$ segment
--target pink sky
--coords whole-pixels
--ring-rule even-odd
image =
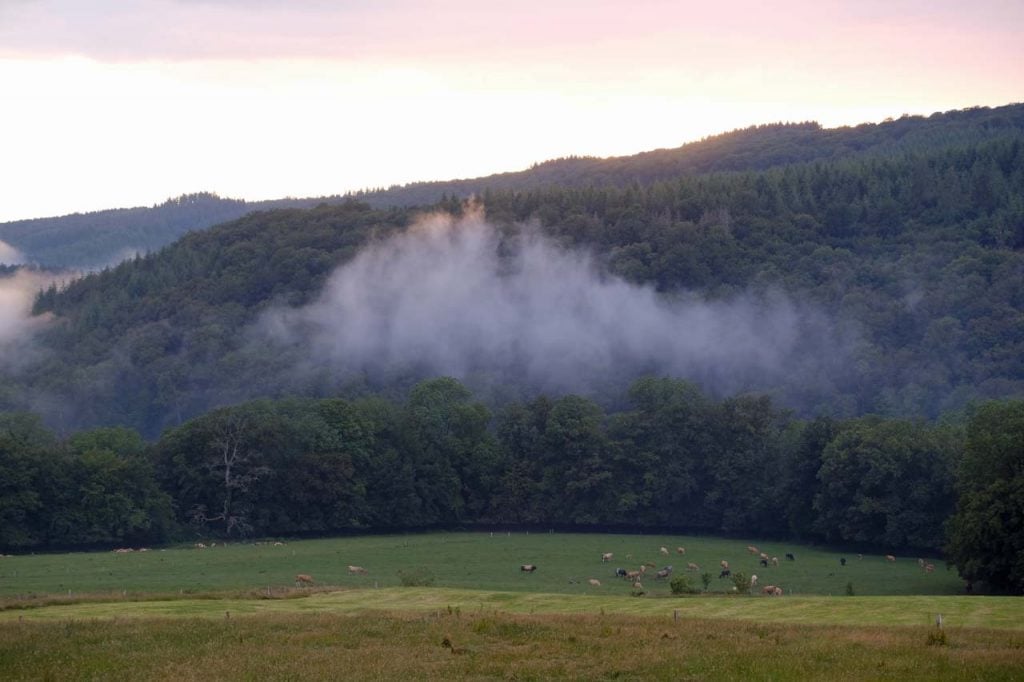
[[[0,144],[4,150],[0,220],[153,203],[180,192],[209,190],[250,199],[325,194],[416,180],[472,176],[525,167],[533,162],[569,154],[615,155],[674,145],[737,127],[779,120],[818,120],[826,125],[854,124],[900,115],[1024,100],[1024,3],[1017,0],[864,2],[593,2],[554,0],[510,3],[386,0],[375,2],[196,0],[79,1],[75,0],[8,0],[0,4]]]

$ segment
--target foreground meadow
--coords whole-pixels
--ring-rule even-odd
[[[1024,675],[1024,623],[1018,599],[962,595],[962,582],[937,561],[934,573],[923,572],[915,558],[845,555],[794,545],[760,547],[781,559],[778,566],[762,567],[743,540],[669,536],[497,533],[437,533],[150,550],[7,557],[0,560],[0,679],[510,679],[1021,679]],[[668,581],[646,576],[639,597],[630,584],[613,576],[617,567],[635,568],[642,564],[673,565],[701,588],[700,573],[713,574],[706,593],[671,597]],[[785,587],[784,597],[736,594],[718,572],[723,558],[736,570]],[[298,572],[314,576],[313,587],[294,587]],[[539,566],[533,574],[518,570],[524,562]],[[348,564],[366,567],[366,574],[350,574]],[[701,571],[685,571],[689,562],[701,564]],[[941,613],[944,627],[933,624]]]
[[[519,679],[824,680],[925,679],[934,680],[1016,680],[1024,673],[1024,633],[1004,630],[950,629],[944,643],[936,640],[934,627],[813,626],[695,619],[649,618],[620,615],[523,615],[445,611],[405,615],[370,613],[355,616],[332,613],[282,614],[209,618],[167,618],[0,622],[0,672],[5,680],[153,679],[158,680],[315,679]]]

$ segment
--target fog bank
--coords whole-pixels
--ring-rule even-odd
[[[763,390],[801,375],[803,381],[819,381],[823,368],[839,361],[841,344],[826,317],[780,294],[737,297],[727,301],[708,302],[689,295],[662,296],[649,287],[636,285],[602,273],[589,254],[563,250],[534,230],[523,228],[508,236],[475,214],[460,219],[438,214],[424,220],[401,235],[369,247],[333,273],[317,301],[300,309],[275,309],[262,317],[259,328],[278,344],[290,347],[306,371],[374,374],[399,368],[463,378],[494,374],[547,391],[583,391],[610,378],[652,373],[689,378],[716,392],[728,394],[746,390]]]

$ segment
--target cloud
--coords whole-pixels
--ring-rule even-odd
[[[817,382],[823,368],[841,361],[842,347],[826,317],[779,294],[764,297],[744,296],[712,303],[684,293],[668,298],[652,290],[602,273],[590,255],[564,250],[528,227],[506,235],[476,214],[460,219],[435,214],[399,236],[370,247],[332,274],[318,300],[300,309],[273,309],[260,320],[260,332],[305,360],[307,372],[377,376],[400,369],[469,378],[487,375],[548,391],[587,391],[616,379],[631,379],[645,372],[694,379],[710,390],[726,394],[770,387],[793,380]]]

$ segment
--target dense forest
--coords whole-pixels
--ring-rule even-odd
[[[763,396],[738,396],[715,402],[684,380],[645,378],[632,384],[623,411],[605,412],[596,402],[574,395],[510,403],[493,414],[454,378],[437,378],[417,384],[401,402],[383,398],[257,401],[215,410],[168,431],[148,447],[134,430],[95,428],[60,442],[31,415],[0,416],[0,549],[145,544],[211,536],[235,538],[484,525],[639,530],[654,529],[814,542],[890,551],[936,553],[947,543],[944,525],[956,512],[950,538],[951,556],[967,579],[1018,592],[1024,589],[1024,567],[1019,554],[1023,495],[1003,493],[1021,486],[1024,401],[989,403],[974,410],[965,425],[877,418],[798,420]],[[994,552],[985,542],[1003,533],[1008,536]]]

